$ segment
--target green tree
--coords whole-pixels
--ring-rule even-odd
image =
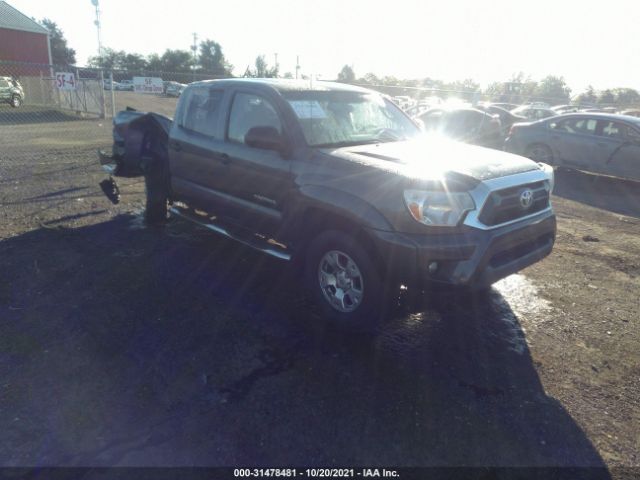
[[[128,54],[124,54],[120,59],[120,68],[128,71],[135,72],[141,72],[147,69],[148,63],[144,56],[136,53],[130,53]]]
[[[49,19],[45,18],[40,23],[50,32],[50,42],[52,62],[56,65],[74,65],[76,62],[76,51],[67,45],[67,41],[61,29],[57,25],[56,23]]]
[[[273,78],[278,76],[278,68],[274,67],[270,68],[267,63],[264,55],[259,55],[255,61],[255,65],[254,69],[247,67],[244,75],[245,77],[260,78]]]
[[[361,83],[372,85],[377,85],[381,84],[381,80],[374,74],[370,72],[369,72],[362,78],[357,81]]]
[[[89,57],[88,62],[88,66],[96,68],[101,68],[109,70],[117,69],[121,69],[126,55],[125,51],[117,51],[110,48],[102,48],[102,55]]]
[[[628,88],[617,88],[613,90],[615,97],[615,103],[620,106],[631,106],[640,105],[640,93],[634,89]]]
[[[563,77],[549,75],[540,82],[535,90],[535,96],[542,100],[552,103],[569,103],[570,99],[571,90],[567,85]]]
[[[573,100],[574,103],[578,105],[594,105],[597,101],[597,96],[594,88],[589,85],[586,90],[586,91],[576,96]]]
[[[199,52],[198,65],[203,71],[217,75],[225,76],[230,75],[233,67],[228,63],[223,54],[221,45],[213,40],[208,39],[201,42],[199,48]]]
[[[615,103],[615,96],[613,92],[609,89],[602,91],[598,96],[597,103],[600,105],[610,105]]]
[[[189,72],[193,64],[192,54],[188,51],[184,50],[177,50],[167,49],[161,57],[162,65],[162,70],[168,72]]]
[[[338,82],[347,83],[355,83],[356,77],[354,72],[352,68],[348,65],[344,65],[340,72],[338,74],[337,80]]]
[[[162,70],[163,68],[163,62],[159,54],[155,53],[154,54],[150,54],[147,58],[147,69],[152,72],[158,72]]]

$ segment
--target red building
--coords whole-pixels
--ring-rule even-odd
[[[51,55],[48,30],[11,6],[5,0],[0,0],[0,64],[7,61],[12,62],[23,62],[37,64],[51,64]],[[24,65],[13,65],[14,75],[27,75],[34,69]]]

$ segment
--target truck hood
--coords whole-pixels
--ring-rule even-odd
[[[428,136],[415,140],[346,147],[323,150],[329,155],[367,166],[395,173],[418,180],[434,180],[465,177],[467,181],[472,180],[476,182],[538,169],[538,164],[524,157],[492,149],[474,146],[437,137]]]

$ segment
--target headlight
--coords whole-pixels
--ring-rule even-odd
[[[547,164],[540,162],[538,164],[540,168],[544,171],[548,178],[550,190],[549,193],[553,191],[555,183],[554,172],[554,171],[553,167]]]
[[[473,200],[469,194],[465,192],[454,192],[440,191],[436,192],[416,190],[404,190],[404,197],[405,203],[411,214],[415,220],[426,225],[435,226],[447,226],[452,227],[459,224],[466,212],[475,209],[475,205]]]

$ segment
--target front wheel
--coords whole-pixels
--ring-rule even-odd
[[[20,96],[18,95],[14,95],[11,99],[11,105],[13,108],[17,108],[21,106],[22,104],[22,100]]]
[[[305,265],[305,281],[308,292],[322,311],[325,318],[339,327],[349,330],[374,331],[385,311],[384,282],[371,257],[351,236],[339,231],[326,231],[318,236],[309,246]]]

